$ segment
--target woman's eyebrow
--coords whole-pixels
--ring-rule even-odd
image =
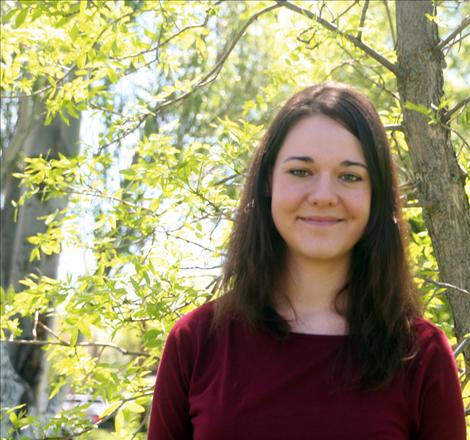
[[[315,162],[313,158],[309,156],[290,156],[283,161],[283,163],[290,161],[300,161],[309,163],[313,163]],[[358,162],[349,160],[345,160],[340,163],[341,166],[359,166],[368,169],[367,165],[361,162]]]
[[[290,161],[300,161],[312,163],[314,162],[314,159],[312,157],[308,156],[292,156],[287,158],[282,162],[284,163]]]
[[[348,160],[344,160],[346,161],[342,161],[340,165],[345,166],[359,166],[364,168],[367,170],[368,168],[366,164],[359,162],[352,161]]]

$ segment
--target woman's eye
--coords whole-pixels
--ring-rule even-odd
[[[343,174],[341,177],[342,180],[348,182],[355,182],[360,181],[363,179],[359,176],[354,174]]]
[[[294,176],[299,177],[304,177],[309,175],[310,174],[309,171],[302,169],[293,169],[288,172]]]

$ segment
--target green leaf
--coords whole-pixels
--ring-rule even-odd
[[[115,418],[115,429],[116,433],[120,433],[122,430],[125,424],[125,421],[124,414],[122,410],[119,410]]]
[[[72,331],[72,333],[70,339],[70,345],[71,347],[75,347],[77,343],[79,334],[79,330],[78,328],[74,328]]]
[[[82,50],[79,54],[77,58],[77,67],[81,69],[85,67],[87,60],[87,54],[86,50]]]
[[[15,412],[11,412],[9,415],[10,422],[11,422],[14,427],[16,427],[17,421],[18,420],[17,416]]]
[[[122,402],[120,401],[115,401],[108,406],[102,414],[100,414],[100,418],[103,419],[112,414],[122,405]]]
[[[69,119],[65,116],[63,111],[61,109],[59,112],[59,115],[63,122],[68,126],[70,125],[70,123]]]
[[[70,37],[72,40],[76,40],[80,34],[80,32],[76,24],[74,24],[74,25],[70,31],[69,33]]]
[[[143,413],[145,412],[145,408],[141,405],[137,403],[134,401],[130,401],[125,404],[125,408],[129,410],[134,413]]]
[[[151,329],[147,331],[146,331],[143,336],[144,342],[148,347],[155,347],[159,345],[159,341],[158,338],[161,334],[161,331],[160,331],[156,329]]]
[[[28,14],[29,10],[28,8],[25,8],[21,10],[17,16],[15,22],[15,27],[17,28],[21,26],[24,22]]]
[[[77,325],[79,329],[88,340],[91,340],[93,336],[92,334],[91,327],[90,323],[86,320],[84,319],[77,321]]]
[[[38,247],[34,247],[36,248],[33,248],[30,255],[29,262],[32,262],[36,260],[40,260],[40,250]]]
[[[432,113],[432,109],[428,108],[422,104],[416,104],[409,101],[407,101],[404,106],[404,108],[410,110],[415,111],[426,116],[428,116]]]
[[[9,10],[2,18],[3,23],[8,23],[11,18],[18,12],[15,8],[13,8]]]
[[[80,9],[79,16],[80,14],[80,19],[86,19],[86,12],[87,4],[87,0],[80,0]]]

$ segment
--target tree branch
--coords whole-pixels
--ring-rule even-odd
[[[462,352],[463,352],[466,347],[470,342],[470,336],[468,336],[462,340],[458,345],[454,351],[454,357],[456,357]]]
[[[357,33],[357,38],[360,42],[362,38],[362,29],[364,25],[367,11],[369,4],[369,0],[365,0],[361,15],[360,21],[358,35]]]
[[[459,26],[450,34],[443,40],[439,43],[437,47],[442,50],[447,45],[460,33],[470,24],[470,16],[468,15],[463,18],[463,19]]]
[[[457,104],[453,107],[446,112],[443,117],[445,123],[446,122],[452,117],[453,113],[454,114],[461,109],[461,108],[466,106],[470,101],[470,96],[457,103]]]
[[[445,47],[447,50],[445,54],[445,56],[446,56],[448,52],[451,48],[453,46],[459,43],[464,40],[464,39],[470,35],[470,32],[467,32],[467,33],[463,35],[456,40],[454,40],[452,44]]]
[[[437,281],[427,277],[423,277],[416,274],[414,276],[421,279],[425,281],[437,285],[435,286],[451,289],[453,289],[470,296],[470,292],[467,290],[461,287],[459,287],[449,283]]]
[[[390,131],[402,131],[403,129],[402,125],[400,124],[389,124],[384,126],[385,130]]]
[[[367,64],[363,65],[360,59],[356,59],[344,46],[342,49],[351,59],[350,66],[364,78],[372,83],[377,87],[382,90],[389,95],[398,102],[400,101],[399,97],[395,95],[392,91],[387,88],[384,80],[380,72],[379,72],[373,67]],[[363,67],[367,67],[367,68],[372,70],[380,79],[381,83],[375,80],[369,74],[369,76],[358,67],[357,64]]]
[[[386,10],[387,17],[392,37],[393,45],[394,49],[396,49],[397,41],[395,33],[395,29],[394,29],[392,20],[390,10],[388,6],[388,0],[383,0],[384,5]]]
[[[131,351],[112,343],[102,342],[79,342],[73,345],[69,343],[62,340],[57,341],[41,340],[15,339],[10,340],[8,339],[0,339],[0,342],[5,343],[24,345],[39,346],[58,345],[67,347],[71,348],[76,347],[99,347],[110,348],[118,351],[124,355],[133,356],[137,356],[148,357],[152,356],[148,353],[139,351]]]
[[[167,44],[175,38],[189,30],[198,28],[203,27],[207,24],[209,17],[207,14],[205,18],[202,23],[193,25],[189,25],[183,28],[174,34],[170,36],[162,42],[157,44],[157,45],[150,48],[137,53],[120,57],[110,57],[110,59],[117,61],[122,61],[127,59],[141,56],[147,53],[153,52],[158,50]]]
[[[138,129],[144,122],[148,116],[152,116],[156,117],[158,113],[168,107],[178,103],[184,100],[201,88],[213,82],[218,76],[225,62],[235,47],[238,42],[251,24],[262,15],[282,6],[283,5],[277,4],[263,9],[259,11],[250,17],[243,26],[225,52],[210,71],[205,75],[187,91],[176,97],[168,99],[155,107],[142,117],[138,121],[134,126],[124,132],[115,139],[101,146],[99,150],[100,152],[112,144],[121,140],[131,133]]]
[[[71,433],[64,433],[64,435],[52,436],[47,435],[37,438],[31,440],[69,440],[83,435],[95,429],[96,429],[96,425],[101,425],[115,416],[117,413],[127,402],[136,400],[140,398],[145,397],[153,396],[154,393],[153,388],[150,391],[141,393],[130,397],[121,399],[119,404],[113,412],[109,414],[105,417],[99,420],[98,424],[85,428],[80,431]]]
[[[359,0],[354,0],[347,8],[334,18],[337,20],[338,20],[343,16],[359,3]],[[327,8],[331,15],[333,16],[329,8]],[[324,6],[326,6],[326,4],[324,1]],[[322,11],[323,7],[322,5],[322,9],[321,9]],[[320,10],[320,14],[321,16],[321,12]]]
[[[456,130],[446,125],[446,126],[450,131],[450,132],[455,134],[462,142],[462,146],[460,150],[456,153],[458,157],[465,146],[470,152],[470,145],[467,141],[463,135],[462,135]],[[461,166],[461,168],[464,173],[464,175],[468,175],[468,172],[464,169]]]
[[[330,22],[318,16],[312,12],[306,9],[293,4],[285,0],[276,0],[278,5],[283,6],[308,18],[317,22],[327,29],[344,37],[372,58],[379,62],[383,66],[389,70],[397,76],[399,75],[399,70],[397,65],[391,62],[383,56],[367,45],[365,44],[356,37],[347,33],[343,32],[336,26]]]

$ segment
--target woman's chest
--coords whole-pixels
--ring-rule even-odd
[[[339,361],[337,355],[338,341],[325,337],[316,341],[296,341],[292,344],[251,341],[241,346],[234,342],[212,352],[208,346],[201,354],[205,359],[196,363],[191,380],[189,395],[190,413],[194,429],[194,439],[199,440],[223,439],[292,440],[323,439],[349,439],[406,440],[410,438],[411,423],[410,410],[405,388],[399,381],[379,392],[366,394],[356,391],[341,391],[337,386],[338,373],[344,374],[344,366]]]

